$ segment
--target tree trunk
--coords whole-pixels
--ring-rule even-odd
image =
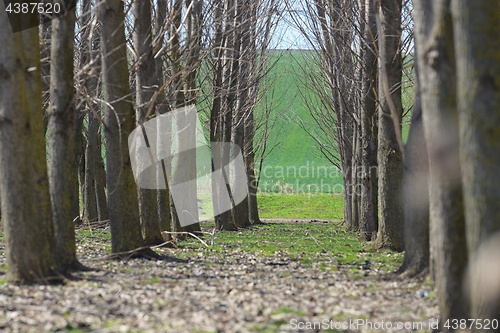
[[[187,71],[184,83],[184,94],[186,101],[186,106],[197,104],[197,87],[196,80],[199,67],[199,58],[201,47],[201,40],[203,32],[202,19],[202,14],[203,0],[186,0],[186,8],[192,7],[188,16],[186,35],[186,44],[188,45],[187,58],[185,67]],[[197,197],[197,184],[195,181],[190,189],[190,196],[191,204],[196,213],[195,220],[197,222],[186,226],[183,230],[194,233],[201,232],[199,221],[199,215]],[[189,178],[194,180],[197,176],[196,163],[196,153],[193,158],[194,163],[183,164],[189,173]]]
[[[372,235],[378,230],[378,183],[377,160],[377,116],[376,109],[377,69],[376,55],[377,31],[375,19],[375,8],[373,0],[363,0],[365,3],[365,28],[363,37],[364,41],[363,46],[363,72],[361,98],[361,127],[362,137],[361,152],[362,156],[361,167],[362,168],[360,217],[359,228],[360,228],[361,240],[368,241],[372,240]]]
[[[106,143],[106,171],[110,225],[111,229],[112,251],[114,253],[131,250],[144,245],[141,234],[137,196],[137,191],[132,170],[128,147],[127,137],[134,128],[134,112],[130,98],[129,73],[127,63],[126,46],[124,26],[125,15],[123,9],[123,3],[119,0],[101,0],[99,7],[98,19],[101,24],[101,43],[103,83],[104,97],[106,101],[104,120]]]
[[[221,58],[221,83],[222,89],[217,92],[221,94],[219,102],[220,103],[217,122],[218,129],[217,130],[216,140],[221,143],[218,147],[219,152],[211,151],[214,158],[214,170],[221,170],[220,178],[215,181],[212,178],[212,183],[216,192],[214,201],[219,205],[214,211],[222,212],[215,219],[217,230],[235,230],[236,228],[231,211],[224,208],[231,204],[226,201],[231,199],[225,194],[228,190],[227,182],[229,179],[229,175],[225,174],[223,167],[229,163],[230,155],[229,144],[231,140],[232,120],[232,110],[234,103],[235,78],[232,72],[235,46],[235,39],[234,22],[236,14],[236,4],[235,0],[229,0],[225,2],[225,12],[227,16],[223,32],[225,39],[224,51],[219,54]]]
[[[496,28],[500,25],[500,9],[496,1],[488,1],[452,0],[454,38],[456,50],[458,93],[458,99],[461,175],[464,202],[468,253],[471,258],[478,249],[479,245],[500,228],[500,157],[499,153],[500,141],[500,93],[498,88],[500,84],[500,37]],[[486,311],[483,296],[474,289],[472,295],[471,318],[493,319]]]
[[[360,163],[359,155],[360,147],[360,138],[359,127],[355,120],[353,122],[353,132],[352,147],[351,186],[351,211],[352,209],[351,217],[351,221],[350,230],[357,232],[359,227],[359,217],[360,213],[359,208],[359,198],[358,175]]]
[[[235,23],[235,43],[233,67],[232,69],[233,73],[235,96],[234,106],[232,112],[233,119],[231,143],[235,145],[237,149],[232,148],[230,161],[232,161],[236,158],[238,153],[243,154],[244,150],[243,144],[244,140],[244,118],[246,114],[247,89],[248,69],[248,62],[244,60],[240,62],[242,55],[246,53],[250,43],[248,9],[250,5],[249,1],[237,0],[236,3],[237,11]],[[248,213],[248,204],[247,198],[232,207],[232,213],[235,224],[239,227],[248,227],[250,224]],[[232,190],[237,189],[241,183],[238,173],[232,170],[230,177]]]
[[[249,103],[250,101],[248,94],[249,88],[249,73],[252,49],[251,44],[251,12],[247,9],[251,7],[251,0],[246,0],[241,3],[239,18],[241,44],[239,52],[240,60],[241,58],[239,69],[237,104],[235,110],[234,127],[232,143],[238,147],[243,157],[245,157],[245,120],[249,115],[253,106]],[[249,195],[242,202],[233,207],[233,214],[235,221],[239,221],[240,226],[247,227],[251,225],[249,214]],[[232,188],[240,187],[241,181],[234,171],[231,176],[232,180]],[[247,190],[249,190],[248,183],[248,172],[245,171]]]
[[[221,216],[216,213],[219,211],[219,188],[224,180],[219,177],[217,171],[221,169],[222,164],[222,160],[219,143],[222,141],[221,125],[222,121],[222,92],[223,70],[223,21],[224,5],[222,0],[217,0],[214,5],[214,44],[213,42],[214,73],[211,110],[210,117],[210,138],[212,161],[211,171],[212,171],[211,181],[212,189],[212,200],[215,224],[218,230],[228,230],[229,226],[222,223]]]
[[[145,1],[135,0],[132,5],[132,9],[134,20],[133,41],[135,50],[138,57],[137,61],[136,78],[136,126],[142,126],[154,114],[147,114],[151,107],[152,99],[154,94],[153,85],[155,84],[156,64],[153,57],[152,40],[152,32],[151,5],[149,1]],[[157,194],[156,190],[150,189],[146,189],[138,187],[138,196],[140,219],[144,240],[147,245],[155,245],[163,243],[163,239],[160,232],[160,227],[158,217]],[[145,161],[137,161],[137,163],[142,163]]]
[[[166,182],[166,174],[170,172],[168,164],[163,161],[162,164],[162,169],[158,168],[157,178],[159,182],[163,179],[165,182],[166,189],[161,189],[163,184],[159,184],[157,192],[158,218],[161,231],[171,231],[171,219],[170,202],[169,185],[167,180]],[[164,43],[163,32],[163,26],[165,22],[167,6],[166,0],[157,0],[156,21],[154,34],[158,44],[156,46],[157,50],[162,49]],[[162,87],[164,83],[164,74],[163,57],[159,56],[156,60],[156,84],[160,87]],[[163,89],[159,94],[158,98],[157,115],[161,115],[168,112],[168,106]],[[161,142],[161,138],[158,138],[157,142]],[[157,132],[160,136],[160,131]],[[169,239],[172,236],[168,235]]]
[[[96,187],[95,187],[97,202],[97,215],[99,221],[103,221],[108,220],[109,216],[108,212],[108,208],[107,197],[105,192],[106,184],[106,178],[104,162],[102,156],[102,149],[101,134],[99,133],[97,146],[96,157]]]
[[[427,145],[425,140],[423,124],[419,73],[417,57],[415,57],[414,64],[414,95],[413,110],[411,120],[411,126],[409,132],[403,160],[404,171],[403,176],[404,220],[405,249],[404,262],[398,271],[408,277],[413,277],[419,274],[427,272],[429,267],[429,190],[428,186],[429,178],[429,164],[427,152]]]
[[[0,190],[2,210],[2,219],[8,269],[7,281],[14,283],[46,283],[53,275],[53,267],[57,268],[52,252],[55,247],[46,163],[44,132],[42,116],[42,87],[38,28],[27,29],[20,33],[12,33],[7,15],[3,10],[0,14],[0,84]],[[21,19],[26,20],[30,23],[38,19],[36,15],[27,14],[22,16],[15,16],[13,24],[22,25]],[[36,69],[28,72],[26,68]]]
[[[340,155],[344,188],[344,206],[343,210],[344,214],[344,224],[348,230],[351,230],[353,221],[352,214],[352,196],[353,192],[352,179],[352,161],[353,147],[352,143],[353,135],[352,119],[349,118],[344,107],[340,106],[340,130],[338,135],[340,148]]]
[[[396,126],[401,127],[402,108],[401,91],[402,68],[401,49],[401,16],[402,0],[381,0],[379,10],[382,29],[379,44],[381,68],[385,67],[386,71],[380,73],[379,78],[380,99],[378,139],[379,192],[380,219],[375,248],[392,248],[399,251],[403,250],[404,237],[403,224],[402,180],[403,176],[403,153],[399,147]],[[396,120],[392,118],[389,97],[394,105]],[[389,91],[385,90],[383,80],[387,80]]]
[[[98,221],[98,211],[96,193],[96,175],[97,163],[96,161],[97,155],[99,124],[99,120],[88,109],[87,118],[88,123],[87,136],[87,143],[85,149],[85,172],[83,194],[84,201],[83,202],[83,221],[86,223]]]
[[[71,9],[67,14],[53,20],[52,24],[50,101],[48,130],[49,134],[48,143],[49,158],[48,169],[54,228],[56,243],[56,250],[61,268],[76,268],[80,266],[76,258],[75,233],[73,223],[73,210],[76,191],[73,189],[79,185],[75,182],[77,166],[73,158],[75,130],[75,108],[73,76],[75,9]]]
[[[456,100],[456,86],[452,83],[456,82],[455,63],[455,55],[453,43],[453,31],[450,10],[450,0],[428,1],[415,1],[417,59],[419,63],[419,73],[422,95],[423,121],[429,161],[430,244],[431,270],[435,280],[441,314],[441,325],[449,319],[459,319],[467,317],[464,300],[460,291],[467,259],[463,208],[462,187],[460,179],[460,167],[458,141],[458,118]]]

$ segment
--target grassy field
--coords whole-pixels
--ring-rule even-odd
[[[277,194],[271,193],[269,194],[263,194],[258,196],[259,214],[261,218],[299,218],[322,219],[343,219],[343,197],[340,195],[326,193],[310,194]]]
[[[271,61],[278,60],[275,66],[269,73],[269,80],[275,84],[269,93],[266,101],[269,107],[273,110],[271,122],[276,122],[273,134],[270,137],[267,146],[273,149],[263,162],[260,187],[260,191],[280,193],[286,192],[301,193],[307,192],[320,193],[342,193],[342,173],[328,161],[321,153],[314,139],[296,123],[302,122],[312,127],[316,125],[307,108],[303,96],[299,93],[300,78],[303,74],[301,67],[306,67],[309,61],[310,51],[273,51]],[[402,86],[403,90],[402,97],[404,112],[408,114],[403,120],[403,140],[405,143],[408,134],[410,117],[411,113],[407,112],[413,104],[413,92],[412,83],[405,78]],[[314,92],[302,88],[307,98],[314,100]]]

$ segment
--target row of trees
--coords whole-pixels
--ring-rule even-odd
[[[400,223],[403,219],[402,187],[403,177],[403,148],[401,131],[402,119],[410,110],[411,104],[403,111],[402,87],[413,86],[412,65],[413,57],[410,49],[413,42],[413,19],[409,1],[330,1],[317,0],[296,4],[301,6],[292,16],[296,25],[306,37],[315,52],[311,52],[309,64],[303,68],[301,87],[317,92],[306,103],[316,124],[315,138],[323,153],[342,170],[344,189],[344,220],[349,230],[360,231],[362,240],[376,242],[376,247],[403,250],[404,237]]]
[[[500,161],[498,156],[500,120],[498,91],[500,63],[498,58],[500,43],[496,29],[500,18],[500,8],[497,1],[438,0],[417,0],[411,1],[392,0],[328,1],[316,0],[305,4],[301,15],[295,15],[295,22],[315,49],[313,66],[320,74],[310,74],[310,68],[305,69],[304,84],[319,92],[316,100],[310,101],[310,111],[318,125],[317,140],[328,156],[342,168],[344,180],[344,221],[349,229],[360,232],[361,240],[372,240],[376,248],[390,248],[405,252],[404,262],[399,272],[407,276],[426,275],[429,269],[435,281],[442,318],[441,323],[443,330],[452,330],[451,326],[445,327],[448,319],[494,319],[498,314],[500,294],[495,286],[499,277],[488,279],[487,273],[471,270],[466,274],[467,266],[477,262],[485,263],[484,251],[479,251],[480,245],[486,243],[490,252],[495,246],[487,237],[500,229],[500,215],[498,206]],[[408,81],[412,83],[414,94],[409,135],[403,148],[401,131],[403,111],[401,87]],[[463,291],[468,276],[470,303]],[[475,269],[486,270],[486,267],[475,265]],[[477,253],[483,253],[481,260],[476,258]],[[333,142],[330,133],[335,133]]]
[[[267,111],[253,114],[266,92],[261,83],[271,65],[268,50],[277,21],[275,0],[191,0],[157,1],[83,0],[65,2],[66,14],[38,27],[12,33],[9,24],[33,27],[38,19],[36,14],[14,15],[10,22],[4,10],[0,16],[0,39],[5,46],[0,54],[1,88],[0,106],[2,143],[0,169],[2,213],[6,243],[9,281],[21,283],[44,280],[75,269],[85,269],[76,258],[74,224],[80,218],[86,223],[110,220],[112,252],[117,255],[133,252],[140,256],[156,256],[147,246],[164,243],[161,231],[168,231],[180,238],[187,232],[199,232],[199,222],[182,228],[169,191],[138,188],[133,175],[127,138],[132,131],[154,117],[185,106],[195,105],[203,117],[208,140],[215,143],[234,142],[243,152],[249,196],[241,203],[216,217],[216,229],[231,230],[259,223],[256,195],[258,185],[254,168],[255,160],[263,156],[265,146],[254,138],[266,138],[267,132],[260,127],[269,115]],[[168,160],[162,162],[163,170],[177,169],[196,179],[196,163],[187,163],[181,155],[171,166]],[[226,149],[217,155],[221,160],[212,162],[212,172],[229,163],[232,151]],[[233,178],[229,185],[213,183],[214,195],[236,185]],[[196,188],[192,187],[185,196],[196,202]]]

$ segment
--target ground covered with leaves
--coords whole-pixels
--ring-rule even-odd
[[[373,329],[388,331],[431,331],[429,327],[438,317],[437,301],[430,281],[400,279],[392,273],[402,263],[402,254],[389,251],[374,251],[369,242],[358,242],[358,235],[345,231],[338,220],[267,220],[265,224],[236,232],[223,232],[212,234],[213,223],[202,224],[205,244],[192,238],[175,244],[179,248],[157,248],[157,253],[166,256],[164,260],[133,259],[120,261],[107,259],[110,250],[109,227],[105,223],[98,226],[80,228],[77,233],[78,255],[82,263],[96,270],[75,275],[75,279],[62,285],[21,286],[9,285],[0,277],[0,330],[4,332],[45,332],[50,331],[89,332],[264,332],[369,331]],[[0,262],[3,275],[6,270],[3,239],[2,238]]]

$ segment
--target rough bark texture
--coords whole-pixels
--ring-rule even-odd
[[[29,29],[13,35],[3,4],[0,4],[0,42],[1,46],[0,51],[0,190],[2,210],[2,219],[8,269],[7,280],[13,283],[47,282],[47,278],[51,277],[53,270],[51,266],[55,263],[51,259],[54,243],[48,180],[46,165],[44,132],[42,116],[42,88],[38,28]],[[37,20],[37,15],[27,14],[22,19]],[[14,19],[14,24],[21,24],[20,16]],[[27,67],[35,70],[26,71]]]
[[[134,20],[133,41],[136,54],[138,55],[136,73],[136,126],[141,126],[154,115],[153,108],[148,116],[154,93],[153,85],[155,84],[156,64],[153,57],[152,40],[152,32],[151,5],[149,1],[141,1],[135,0],[132,5]],[[161,244],[163,239],[160,233],[160,227],[158,217],[157,194],[156,190],[148,189],[138,188],[138,196],[140,220],[143,235],[146,245],[152,245]],[[137,161],[138,165],[145,161]]]
[[[361,199],[359,229],[361,236],[361,240],[369,241],[378,228],[378,184],[377,161],[377,123],[376,104],[377,72],[377,59],[376,55],[377,31],[375,19],[375,8],[373,0],[364,0],[365,26],[365,30],[363,36],[364,41],[363,46],[363,60],[364,66],[363,70],[361,98],[361,125],[362,137],[361,150],[362,158],[361,165],[362,169],[361,190]]]
[[[422,116],[422,111],[418,61],[414,61],[414,99],[410,130],[408,135],[403,162],[404,169],[403,180],[404,216],[405,253],[403,265],[398,271],[408,277],[413,277],[421,273],[425,274],[428,270],[429,266],[429,192],[428,188],[429,174],[429,165],[427,151],[427,145],[425,140]]]
[[[435,279],[441,314],[441,325],[448,319],[465,319],[467,314],[462,294],[456,291],[461,290],[464,271],[467,259],[465,236],[465,224],[463,210],[462,188],[460,177],[458,122],[456,99],[456,87],[452,83],[456,82],[455,65],[455,53],[453,43],[453,35],[449,0],[415,2],[416,26],[416,43],[418,50],[418,56],[423,107],[423,121],[429,160],[430,243],[431,269]]]
[[[458,99],[461,176],[465,209],[467,244],[469,256],[473,255],[483,241],[495,231],[500,230],[500,153],[500,35],[497,28],[500,24],[500,8],[497,1],[452,0],[453,22],[458,89]],[[486,318],[487,314],[479,295],[473,294],[471,313],[471,318]]]
[[[250,36],[250,16],[249,14],[250,0],[238,0],[238,12],[236,18],[237,29],[238,33],[236,39],[241,40],[241,44],[238,43],[235,57],[238,64],[234,70],[239,72],[237,78],[237,89],[238,91],[237,98],[233,112],[233,125],[232,138],[231,142],[237,146],[242,154],[244,153],[244,120],[248,111],[248,72]],[[250,226],[249,214],[248,197],[240,203],[235,205],[232,209],[232,214],[236,225],[242,227],[246,227]],[[231,177],[231,188],[238,186],[239,181],[236,177],[236,173],[232,172]],[[233,150],[231,160],[235,158],[236,151]]]
[[[134,112],[130,98],[129,74],[127,62],[124,26],[124,20],[123,3],[119,0],[101,0],[99,8],[98,18],[101,25],[102,33],[101,37],[102,65],[104,97],[107,103],[105,110],[104,120],[106,143],[106,171],[109,212],[113,253],[132,250],[143,245],[139,220],[137,193],[129,155],[127,138],[134,128]]]
[[[381,44],[381,51],[384,55],[380,61],[385,63],[386,73],[379,74],[380,106],[379,110],[378,149],[379,183],[379,199],[380,219],[376,242],[376,248],[393,248],[399,251],[403,250],[404,237],[403,230],[403,206],[402,199],[403,155],[398,143],[394,120],[391,115],[388,98],[391,98],[395,108],[398,126],[401,126],[402,108],[401,92],[402,64],[400,44],[401,30],[401,16],[402,0],[381,0],[379,10],[382,29]],[[387,93],[383,87],[383,82],[387,78],[391,97],[387,97]]]
[[[52,21],[51,65],[50,104],[48,112],[49,119],[48,128],[48,148],[49,154],[48,171],[53,218],[57,257],[62,268],[66,269],[72,267],[77,268],[78,264],[76,257],[75,235],[73,223],[73,213],[74,201],[79,199],[75,196],[76,191],[73,189],[79,185],[75,181],[75,175],[77,171],[77,166],[73,158],[75,130],[75,95],[73,81],[74,30],[75,22],[75,8],[64,15]]]

